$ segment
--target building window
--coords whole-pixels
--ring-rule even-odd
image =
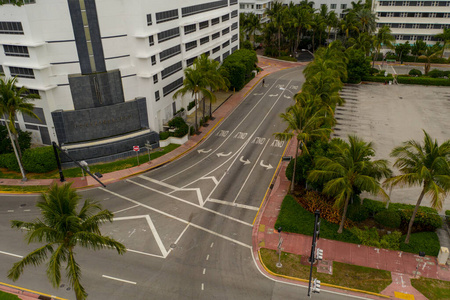
[[[33,69],[16,67],[9,67],[10,71],[12,77],[16,76],[22,78],[35,78]]]
[[[233,42],[238,40],[238,34],[236,34],[232,36],[231,42]]]
[[[228,46],[229,46],[230,42],[231,41],[226,41],[226,42],[222,44],[222,48],[224,48]]]
[[[155,85],[158,81],[158,76],[156,73],[153,77],[153,81]]]
[[[158,42],[160,43],[171,39],[179,36],[180,35],[179,28],[177,27],[171,29],[158,33]]]
[[[177,55],[181,53],[181,47],[180,45],[176,45],[176,46],[169,48],[163,51],[159,54],[160,56],[160,60],[161,62],[172,57]]]
[[[209,57],[210,55],[210,51],[207,51],[203,53],[206,57]]]
[[[4,75],[5,74],[4,71],[3,67],[4,66],[0,65],[0,75]]]
[[[161,76],[162,74],[162,79],[164,79],[181,70],[182,70],[182,62],[180,61],[168,67],[163,70],[162,69]]]
[[[0,34],[20,34],[20,35],[24,34],[23,28],[21,22],[0,22]]]
[[[233,5],[237,4],[238,2],[238,0],[230,0],[230,6]]]
[[[3,45],[5,55],[8,56],[28,57],[29,57],[29,55],[28,48],[25,46],[7,45]]]
[[[231,53],[234,53],[238,48],[238,46],[234,46],[231,51]]]
[[[222,30],[222,35],[228,34],[230,32],[230,28],[228,27]]]
[[[205,37],[200,39],[200,45],[202,45],[209,42],[209,36]]]
[[[216,39],[220,37],[220,32],[216,32],[218,33],[214,33],[212,36],[212,40]]]
[[[226,51],[223,55],[223,60],[227,59],[225,58],[228,57],[230,55],[230,51]]]
[[[206,21],[200,22],[199,25],[200,30],[204,29],[208,27],[209,27],[209,22],[208,20]]]
[[[196,24],[194,24],[190,25],[184,26],[184,33],[185,35],[196,31]]]
[[[258,10],[262,9],[262,5],[261,4],[257,4],[256,7],[257,11]],[[233,16],[232,15],[232,17],[233,17]]]
[[[223,7],[227,7],[228,5],[228,0],[219,0],[221,1],[217,1],[206,3],[200,4],[182,8],[182,17],[184,17],[200,13],[207,11],[214,10]]]
[[[186,49],[186,51],[188,51],[197,47],[197,41],[194,41],[186,43],[185,47]]]
[[[330,7],[332,9],[336,9],[337,4],[331,4]]]
[[[229,20],[230,16],[229,14],[226,14],[222,16],[222,22]]]
[[[220,51],[220,46],[218,46],[214,48],[213,47],[212,52],[213,54],[219,51]]]
[[[152,35],[150,36],[149,37],[149,46],[153,46],[154,44],[154,36]]]
[[[156,92],[155,90],[155,101],[159,101],[160,99],[160,94],[158,89]]]
[[[238,10],[235,10],[231,12],[231,18],[234,18],[238,16]]]
[[[186,60],[186,64],[188,68],[190,66],[193,65],[194,62],[196,58],[197,57],[193,57],[191,58]]]
[[[214,60],[220,63],[221,59],[220,61],[220,56],[219,56],[214,59]]]
[[[156,13],[156,22],[157,24],[173,20],[178,19],[178,9],[173,9],[175,10],[170,10]]]
[[[240,8],[241,10],[245,9],[245,4],[240,4]],[[220,58],[219,57],[219,59],[220,59]]]
[[[216,25],[220,23],[220,18],[218,17],[216,18],[215,18],[211,20],[211,24],[212,26]]]
[[[340,8],[341,6],[341,9],[346,9],[347,8],[347,4],[341,4]]]
[[[156,63],[156,56],[154,55],[152,56],[151,57],[151,61],[152,65],[155,65]]]
[[[151,14],[147,14],[147,24],[148,26],[152,25],[152,18]]]
[[[164,97],[173,91],[177,89],[183,85],[183,77],[180,77],[180,78],[171,83],[164,87],[163,88],[163,95]]]
[[[232,24],[231,29],[232,30],[234,30],[238,28],[238,22],[236,22]]]

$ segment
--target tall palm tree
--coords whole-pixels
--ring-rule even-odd
[[[194,68],[200,72],[203,76],[211,92],[216,91],[220,89],[227,90],[229,83],[228,79],[220,74],[219,67],[220,63],[218,61],[210,59],[206,54],[202,54],[201,56],[197,58],[194,62]],[[209,98],[209,114],[212,118],[212,102],[216,99],[215,98]],[[203,120],[205,117],[205,101],[203,101]]]
[[[281,49],[281,33],[285,24],[284,15],[285,17],[285,9],[286,9],[281,1],[275,0],[272,4],[270,8],[266,12],[271,21],[277,30],[278,34],[277,33],[278,47],[278,55],[280,55]]]
[[[327,29],[327,40],[331,39],[330,38],[330,33],[332,29],[335,29],[335,36],[334,40],[336,40],[337,35],[336,28],[337,28],[339,23],[339,19],[338,16],[334,10],[331,10],[327,15],[326,21]]]
[[[367,143],[355,136],[349,136],[349,143],[342,141],[331,144],[331,158],[323,157],[316,158],[315,169],[310,172],[308,176],[308,181],[325,183],[323,192],[327,195],[335,198],[335,208],[343,208],[342,218],[339,226],[338,233],[342,233],[344,227],[349,201],[357,191],[366,191],[375,194],[381,194],[387,197],[379,182],[382,177],[390,177],[391,173],[386,160],[379,160],[371,161],[370,158],[374,156],[374,151],[372,143]]]
[[[261,30],[261,25],[260,20],[257,15],[253,13],[249,13],[246,17],[246,21],[244,26],[244,30],[250,35],[250,40],[252,41],[253,45],[254,47],[255,45],[255,41],[256,31]]]
[[[442,40],[444,42],[443,47],[444,51],[442,51],[441,56],[442,58],[443,53],[445,50],[445,49],[450,47],[450,28],[444,28],[442,33],[436,35],[435,37]]]
[[[296,30],[296,41],[294,47],[294,52],[298,50],[299,45],[303,35],[303,30],[310,30],[311,28],[312,17],[313,9],[308,5],[301,5],[299,6],[294,6],[289,8],[290,14],[290,20],[291,24]]]
[[[337,105],[341,105],[345,103],[344,99],[340,97],[339,93],[343,86],[343,83],[339,80],[332,74],[322,73],[317,73],[309,78],[302,86],[302,92],[308,94],[321,96],[322,102],[334,109]]]
[[[36,205],[40,210],[41,217],[32,222],[16,221],[11,221],[12,228],[27,230],[26,237],[29,243],[36,242],[44,244],[27,255],[20,261],[15,263],[8,273],[8,278],[15,282],[23,272],[25,266],[30,265],[36,266],[44,262],[50,256],[47,266],[47,277],[56,289],[61,283],[61,270],[62,264],[66,264],[66,275],[75,293],[77,300],[86,299],[87,294],[81,283],[81,269],[74,256],[74,250],[76,246],[94,250],[113,248],[120,254],[126,253],[126,249],[124,245],[107,236],[103,236],[100,231],[100,224],[113,221],[113,214],[107,210],[103,210],[98,203],[86,199],[80,210],[77,209],[81,197],[71,187],[71,183],[60,186],[55,184],[47,192],[42,194]]]
[[[198,132],[198,118],[197,114],[198,110],[197,110],[199,98],[200,94],[207,98],[211,101],[215,101],[215,95],[207,88],[209,84],[208,80],[205,77],[200,70],[194,68],[185,68],[184,73],[183,87],[176,91],[173,96],[173,99],[176,99],[179,95],[183,96],[187,93],[190,92],[193,97],[194,95],[195,107],[195,128]]]
[[[450,140],[445,141],[443,144],[439,145],[436,139],[433,141],[430,135],[424,129],[424,144],[414,140],[410,140],[395,148],[391,151],[391,156],[397,158],[393,166],[398,168],[401,174],[388,179],[385,181],[384,185],[389,187],[394,186],[422,186],[422,190],[420,194],[410,220],[406,237],[405,244],[409,243],[412,228],[416,214],[425,195],[431,196],[431,206],[438,210],[442,209],[442,205],[445,198],[450,189]]]
[[[418,56],[424,54],[427,48],[427,43],[422,40],[416,40],[414,44],[411,47],[411,52],[415,57],[415,61],[416,61]]]
[[[385,46],[391,49],[395,48],[394,47],[392,43],[393,42],[395,41],[395,37],[392,34],[392,32],[389,26],[385,25],[379,29],[375,37],[374,43],[376,50],[376,56],[374,56],[372,68],[373,67],[375,66],[375,59],[378,58],[381,47],[381,46]]]
[[[300,145],[304,151],[308,153],[307,144],[311,139],[316,137],[318,138],[327,139],[331,131],[329,128],[323,128],[319,127],[325,122],[325,117],[319,112],[314,112],[314,106],[309,106],[303,107],[299,105],[294,105],[286,109],[285,113],[280,114],[280,117],[287,125],[286,129],[282,132],[275,133],[274,136],[278,139],[287,141],[296,136],[297,143],[296,144],[296,152],[294,160],[294,168],[291,186],[291,193],[294,189],[295,169],[298,153]]]
[[[0,77],[0,115],[5,119],[6,125],[16,158],[17,159],[22,176],[23,181],[27,180],[24,168],[23,167],[21,159],[21,150],[18,141],[18,133],[14,125],[18,113],[25,114],[39,119],[37,115],[33,112],[34,104],[29,101],[31,100],[40,98],[40,96],[36,94],[30,94],[28,90],[24,87],[20,88],[16,86],[17,81],[17,77],[6,79]]]
[[[421,56],[419,56],[419,58],[424,59],[426,59],[425,68],[424,66],[425,75],[427,75],[430,70],[431,66],[431,59],[434,58],[442,56],[444,49],[440,49],[432,47],[427,47],[427,48]]]
[[[364,9],[359,10],[356,14],[358,21],[359,19],[360,28],[360,32],[362,33],[367,32],[367,33],[371,34],[375,31],[376,27],[376,21],[377,17],[376,16],[372,11],[373,10],[369,9],[364,8]]]

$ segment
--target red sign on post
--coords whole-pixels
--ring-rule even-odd
[[[141,149],[140,148],[139,146],[133,146],[133,150],[137,152]]]

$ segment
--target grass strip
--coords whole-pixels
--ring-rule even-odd
[[[20,300],[20,298],[16,295],[11,294],[1,291],[0,292],[0,300]]]
[[[392,283],[391,273],[388,271],[359,266],[336,262],[333,262],[333,274],[331,275],[317,272],[317,268],[313,266],[313,278],[318,278],[322,283],[326,283],[349,288],[357,289],[370,292],[379,293]],[[285,252],[281,253],[281,262],[283,266],[277,269],[278,256],[277,251],[268,249],[262,248],[260,250],[262,260],[268,269],[273,272],[279,274],[309,280],[310,265],[301,265],[300,261],[301,256]]]
[[[0,185],[0,191],[3,192],[10,192],[29,193],[40,193],[48,191],[49,186],[12,186]]]
[[[412,286],[430,300],[450,299],[450,281],[444,281],[435,279],[425,278],[420,278],[418,279],[411,279]]]

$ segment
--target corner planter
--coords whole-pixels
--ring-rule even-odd
[[[188,134],[186,134],[186,135],[180,138],[174,137],[170,137],[164,140],[161,140],[159,141],[160,147],[165,147],[169,145],[170,144],[177,144],[181,145],[188,141]]]

